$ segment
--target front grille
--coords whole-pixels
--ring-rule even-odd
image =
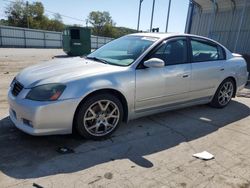
[[[11,93],[15,96],[16,96],[22,91],[23,87],[23,85],[16,80],[14,80],[13,83],[12,89]]]

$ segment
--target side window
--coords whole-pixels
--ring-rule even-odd
[[[162,59],[165,63],[165,65],[169,65],[182,64],[187,62],[187,43],[185,39],[177,39],[168,42],[164,44],[153,53],[149,58],[157,58]]]
[[[224,49],[222,47],[218,46],[219,60],[223,60],[226,59],[226,55]]]
[[[216,44],[211,43],[207,41],[199,40],[191,40],[192,54],[192,62],[196,62],[213,61],[225,59],[224,54],[224,52],[222,48]]]

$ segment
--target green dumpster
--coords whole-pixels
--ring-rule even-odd
[[[91,51],[91,32],[90,28],[78,27],[67,27],[63,32],[63,39],[62,43],[64,52],[70,56],[77,56],[86,55],[90,53]]]

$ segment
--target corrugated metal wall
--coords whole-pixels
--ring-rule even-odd
[[[62,44],[62,36],[61,32],[54,32],[50,31],[38,30],[23,28],[4,26],[0,26],[0,46],[7,47],[24,47],[31,48],[29,47],[38,48],[61,48]]]
[[[91,35],[91,47],[92,49],[96,49],[113,40],[113,38],[105,37],[103,37]]]
[[[186,25],[191,24],[190,29],[190,33],[199,35],[211,38],[217,40],[231,50],[231,51],[243,54],[246,53],[250,54],[250,1],[248,0],[243,1],[241,0],[229,1],[231,0],[226,1],[212,0],[214,1],[206,0],[198,0],[193,3],[189,5],[194,7],[192,12],[191,21]],[[234,2],[236,4],[231,4]],[[215,4],[212,3],[215,2]]]
[[[43,30],[38,30],[23,28],[14,27],[6,26],[1,26],[0,24],[0,47],[15,47],[36,48],[61,48],[62,46],[62,33],[60,32],[47,31]],[[114,39],[111,38],[95,36],[91,35],[91,47],[92,49],[96,49],[109,42]]]

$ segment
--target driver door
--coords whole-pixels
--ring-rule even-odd
[[[191,65],[188,61],[188,57],[187,42],[186,37],[178,37],[165,41],[155,50],[144,59],[141,65],[137,68],[136,73],[136,85],[135,104],[135,108],[136,112],[140,112],[152,110],[159,107],[166,107],[171,104],[173,105],[177,103],[182,102],[187,100],[190,83],[191,69]],[[143,62],[152,58],[157,58],[162,59],[165,63],[165,67],[155,68],[148,68],[143,65]]]

